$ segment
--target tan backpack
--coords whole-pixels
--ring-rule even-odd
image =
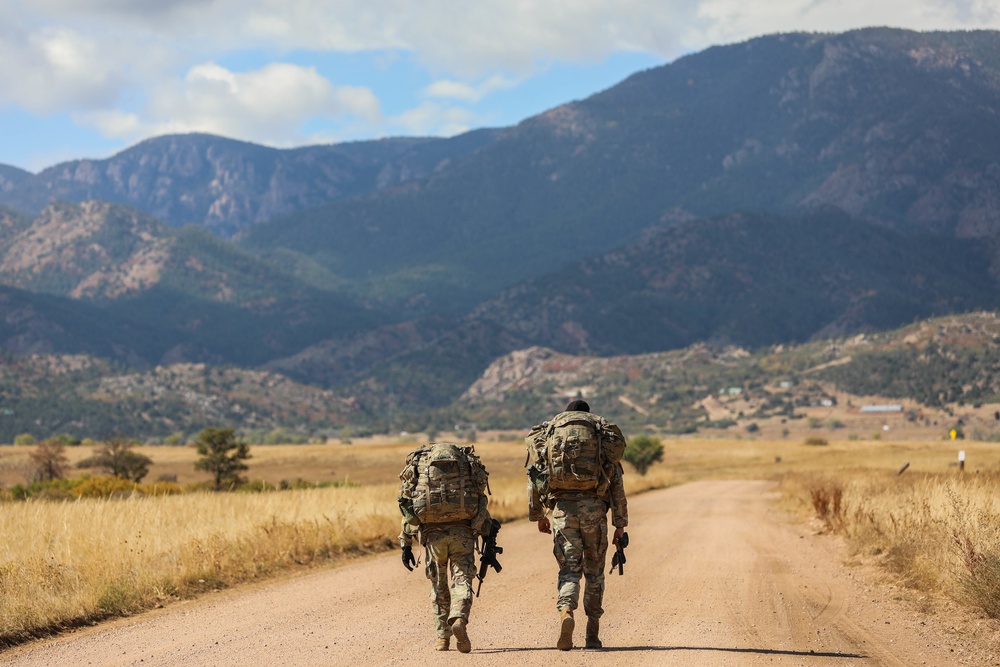
[[[408,457],[406,466],[400,474],[401,488],[399,501],[401,510],[408,519],[414,518],[421,524],[451,523],[472,520],[477,514],[483,491],[487,484],[488,474],[471,445],[462,446],[451,443],[433,443],[415,451]]]
[[[558,414],[550,421],[534,427],[525,440],[528,451],[528,459],[540,473],[545,493],[596,491],[599,495],[606,490],[609,479],[607,467],[619,463],[623,455],[626,443],[619,428],[603,418],[589,412],[571,411]]]

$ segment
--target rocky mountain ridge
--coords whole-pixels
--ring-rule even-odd
[[[64,200],[77,202],[95,199],[128,205],[144,211],[172,226],[195,224],[228,238],[251,224],[335,200],[371,192],[432,173],[493,140],[494,130],[478,130],[453,139],[402,138],[288,149],[277,149],[205,134],[172,135],[150,139],[106,159],[69,161],[44,170],[37,175],[0,164],[0,202],[29,214],[37,214],[53,202]]]
[[[86,352],[116,359],[140,367],[184,361],[252,365],[294,353],[327,337],[354,333],[391,321],[391,316],[337,284],[320,289],[275,264],[246,253],[229,242],[191,225],[177,231],[134,209],[98,200],[78,204],[62,202],[48,206],[36,219],[0,226],[0,284],[7,286],[2,308],[6,315],[5,347],[10,351]]]
[[[244,234],[246,247],[263,254],[276,246],[312,259],[345,279],[362,279],[394,290],[400,302],[423,293],[430,308],[470,307],[504,289],[640,239],[652,229],[695,218],[710,218],[738,211],[788,215],[835,207],[862,221],[912,235],[992,239],[1000,230],[994,211],[1000,210],[1000,134],[995,131],[1000,97],[1000,33],[924,33],[873,28],[836,35],[796,34],[769,36],[707,50],[634,75],[610,89],[528,119],[508,129],[456,169],[444,169],[405,188],[389,188],[373,196],[345,200],[252,227]]]

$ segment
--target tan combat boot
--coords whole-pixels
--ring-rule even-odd
[[[599,638],[599,632],[600,622],[598,618],[588,617],[586,629],[586,648],[598,649],[603,647],[601,640]]]
[[[572,637],[575,624],[573,616],[573,611],[569,609],[562,609],[560,612],[560,634],[555,647],[559,650],[568,651],[573,647]]]
[[[458,617],[451,625],[452,632],[456,640],[456,646],[458,651],[462,653],[470,653],[472,646],[466,628],[467,620]]]
[[[445,637],[443,638],[438,638],[435,643],[434,647],[436,651],[448,651],[450,647],[450,637]]]

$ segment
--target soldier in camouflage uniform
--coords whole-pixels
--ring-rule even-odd
[[[578,607],[581,577],[585,579],[583,606],[587,617],[586,648],[602,648],[602,643],[599,637],[599,621],[604,611],[602,605],[605,582],[604,571],[608,546],[607,512],[610,508],[615,529],[611,544],[617,544],[628,524],[627,505],[620,463],[616,463],[608,469],[610,481],[605,495],[590,492],[554,493],[543,496],[533,479],[528,482],[529,519],[536,522],[540,532],[553,535],[555,557],[559,566],[557,610],[560,614],[560,633],[557,643],[558,650],[572,649],[572,635],[574,627],[573,611]],[[575,411],[590,412],[589,406],[585,401],[575,400],[568,405],[566,412]],[[545,514],[551,510],[551,521]]]
[[[400,475],[401,480],[400,507],[403,512],[402,529],[399,536],[404,566],[411,571],[417,563],[411,550],[415,539],[425,547],[425,573],[432,585],[430,596],[435,608],[436,650],[449,651],[451,636],[455,637],[458,651],[465,653],[471,652],[471,643],[466,630],[473,598],[471,581],[476,575],[474,558],[476,537],[488,529],[492,521],[487,508],[488,500],[486,493],[487,479],[485,468],[474,470],[475,484],[480,491],[477,511],[473,519],[446,523],[422,523],[412,514],[412,500],[409,496],[414,468],[408,465]]]

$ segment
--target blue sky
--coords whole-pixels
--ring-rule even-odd
[[[763,4],[739,0],[421,0],[4,0],[0,10],[0,163],[36,171],[68,159],[106,157],[148,137],[178,132],[209,132],[279,148],[401,135],[450,136],[476,127],[509,125],[559,104],[603,90],[636,71],[665,63],[715,44],[735,42],[768,33],[801,30],[832,32],[880,24],[919,30],[1000,28],[1000,0],[770,0]]]

